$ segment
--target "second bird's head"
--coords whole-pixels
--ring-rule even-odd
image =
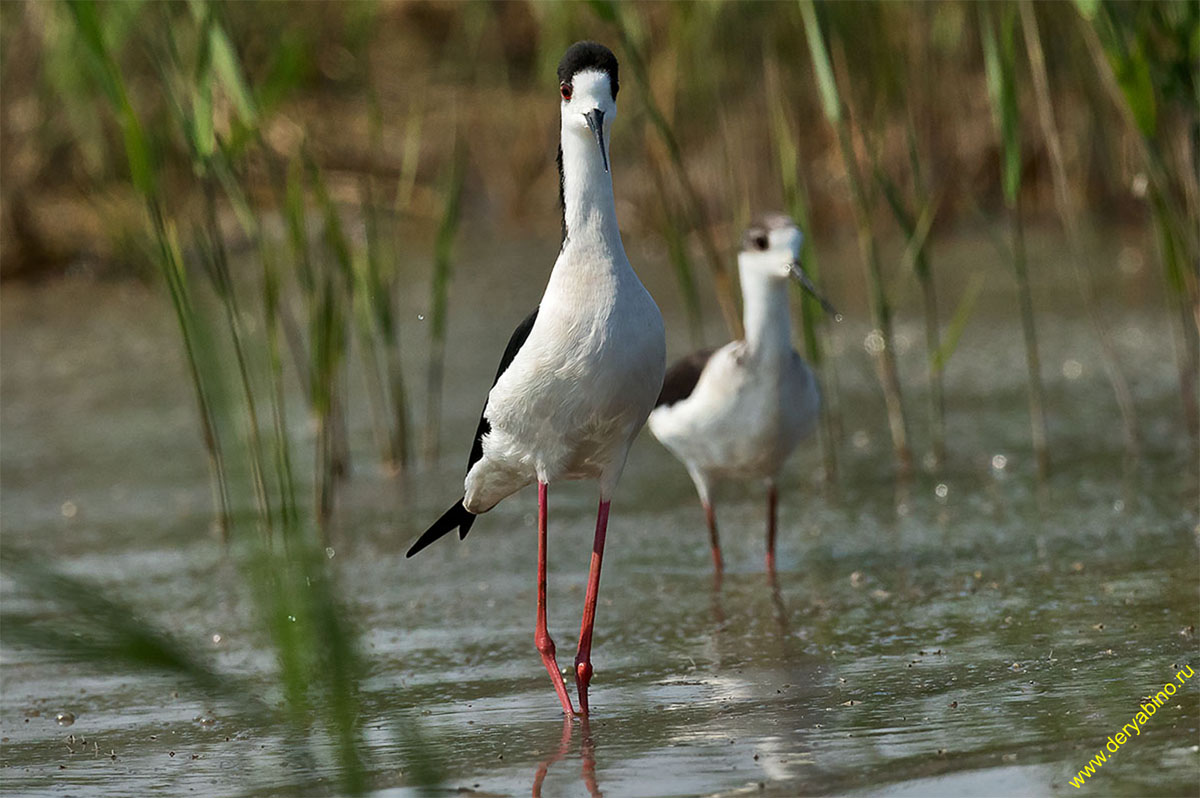
[[[803,234],[791,217],[781,213],[768,213],[756,219],[744,233],[738,258],[739,270],[743,275],[749,274],[771,281],[782,283],[789,278],[796,280],[817,299],[827,313],[840,320],[840,316],[830,303],[822,297],[802,267],[800,257],[803,240]]]
[[[616,114],[616,98],[619,88],[617,59],[610,49],[596,42],[584,41],[569,46],[558,67],[563,132],[593,138],[599,149],[605,171],[609,170],[607,146],[608,134]]]

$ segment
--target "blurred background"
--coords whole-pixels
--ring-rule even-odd
[[[397,311],[406,296],[432,315],[430,361],[440,361],[452,289],[488,267],[453,247],[553,238],[556,210],[554,67],[566,45],[583,36],[606,38],[624,57],[622,120],[613,147],[623,232],[652,281],[663,277],[659,303],[677,309],[692,342],[701,342],[713,312],[738,333],[736,283],[729,275],[739,233],[754,212],[780,207],[800,218],[811,243],[810,269],[817,271],[820,253],[858,244],[858,261],[823,277],[843,306],[871,319],[891,434],[902,473],[911,470],[912,448],[895,359],[893,314],[923,319],[933,455],[945,460],[943,368],[984,284],[962,278],[977,253],[941,258],[936,247],[974,239],[1009,268],[986,286],[1016,290],[1030,379],[1032,434],[1045,474],[1046,436],[1033,295],[1042,290],[1053,314],[1080,310],[1092,319],[1128,451],[1138,451],[1137,408],[1105,318],[1107,304],[1154,303],[1174,322],[1168,357],[1176,362],[1184,428],[1195,439],[1197,360],[1197,14],[1191,3],[1043,4],[707,3],[621,6],[607,3],[378,3],[6,5],[4,11],[2,278],[34,282],[69,273],[153,281],[161,270],[163,224],[172,226],[189,272],[205,247],[276,258],[282,318],[298,362],[304,361],[288,301],[293,286],[310,298],[322,272],[345,269],[345,294],[330,298],[347,322],[361,303],[368,346],[387,351],[413,319]],[[821,361],[822,322],[815,305],[805,305],[809,358]],[[409,413],[383,384],[376,401],[402,419]],[[1048,235],[1052,253],[1028,263],[1026,228],[1035,246]],[[512,279],[540,281],[547,270],[544,256]],[[440,364],[431,363],[429,402],[439,403]]]
[[[140,751],[128,789],[146,790],[146,731],[181,733],[205,756],[221,756],[212,728],[280,744],[259,787],[313,789],[332,771],[346,793],[487,772],[502,792],[563,741],[523,713],[542,685],[529,665],[524,614],[510,612],[508,597],[525,594],[528,509],[515,500],[488,518],[504,552],[445,544],[421,574],[402,570],[401,547],[449,502],[503,341],[539,298],[559,247],[557,62],[570,42],[593,38],[613,48],[622,68],[611,150],[618,214],[628,255],[665,314],[669,359],[740,334],[735,258],[741,231],[756,212],[786,210],[806,231],[805,267],[845,317],[837,321],[796,293],[795,346],[816,366],[824,392],[820,433],[790,469],[793,582],[764,602],[735,564],[733,594],[713,593],[712,629],[659,609],[666,639],[637,627],[647,604],[706,593],[704,541],[686,473],[649,439],[641,442],[623,486],[636,523],[670,532],[631,550],[611,619],[627,645],[609,689],[633,736],[610,738],[610,777],[630,791],[650,754],[675,781],[694,776],[694,762],[672,758],[670,740],[744,738],[779,790],[836,791],[931,773],[924,755],[962,744],[936,771],[972,770],[1002,735],[1048,770],[984,775],[962,789],[1034,791],[1062,778],[1078,754],[1050,743],[1087,737],[1059,715],[1103,696],[1119,707],[1148,689],[1146,668],[1195,654],[1195,534],[1200,488],[1200,182],[1200,6],[1192,2],[448,2],[7,2],[0,4],[0,331],[6,695],[0,707],[9,763],[27,767],[23,791],[48,790],[62,734],[26,724],[84,704],[104,734]],[[1098,663],[1108,616],[1097,615],[1084,659],[1047,659],[1047,669],[1088,667],[1047,687],[1047,721],[1022,738],[1023,708],[998,697],[999,727],[960,715],[911,750],[897,742],[913,729],[870,705],[840,730],[895,729],[897,738],[831,749],[845,765],[813,775],[785,753],[827,744],[825,737],[777,742],[758,722],[767,678],[812,685],[777,720],[802,727],[842,684],[874,681],[876,660],[955,638],[972,653],[945,667],[942,686],[908,683],[893,698],[914,718],[973,678],[984,696],[1025,684],[1020,662],[1094,607],[1097,595],[1124,595],[1129,660]],[[1192,786],[1200,766],[1164,738],[1119,787],[1131,792]],[[484,749],[446,766],[465,718],[461,689],[495,712]],[[170,684],[245,707],[221,721],[201,702],[147,720]],[[169,680],[94,683],[83,698],[67,699],[77,663]],[[699,695],[670,680],[681,658],[717,669]],[[764,650],[754,621],[733,638],[721,618],[762,612],[780,637]],[[506,601],[486,625],[473,601],[481,572]],[[565,489],[564,520],[590,513],[591,494]],[[733,525],[757,526],[756,501],[737,494]],[[165,784],[203,786],[219,776],[199,766]],[[693,707],[682,721],[642,713],[664,703]],[[746,711],[726,722],[715,707],[733,699]],[[92,766],[74,784],[112,784]],[[706,772],[691,785],[739,787]],[[393,754],[409,764],[407,775],[379,765]],[[999,613],[1003,629],[967,622]],[[740,553],[757,563],[756,531]],[[591,736],[577,750],[588,776]],[[980,677],[1000,657],[1004,673]]]

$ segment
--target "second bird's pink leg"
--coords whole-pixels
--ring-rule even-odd
[[[775,546],[777,519],[777,488],[773,482],[768,486],[767,535],[766,568],[768,575],[774,576],[775,572]]]
[[[592,555],[579,641],[575,663],[575,676],[581,713],[585,716],[588,712],[587,691],[593,672],[590,656],[602,560],[610,502],[601,500],[599,507]]]
[[[535,645],[541,656],[543,663],[551,678],[565,714],[571,717],[575,714],[568,695],[562,675],[555,658],[556,650],[547,628],[546,606],[547,558],[548,484],[539,481],[538,486],[539,511],[538,516],[538,565],[537,614],[535,634]]]
[[[714,574],[718,583],[723,572],[723,562],[722,553],[720,547],[715,511],[712,505],[708,501],[703,501],[703,507],[709,532],[711,551],[714,568]]]

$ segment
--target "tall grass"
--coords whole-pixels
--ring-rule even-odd
[[[427,400],[423,452],[426,462],[434,463],[439,455],[440,445],[441,409],[449,299],[453,248],[461,216],[462,194],[465,176],[465,150],[460,147],[456,151],[444,179],[444,196],[442,212],[435,240],[430,305],[430,349],[427,372]]]
[[[892,310],[885,283],[871,216],[871,206],[852,139],[851,124],[835,78],[833,68],[814,4],[809,0],[799,0],[804,30],[819,90],[822,111],[835,133],[852,200],[873,319],[879,340],[873,350],[880,383],[883,392],[898,473],[903,479],[911,474],[913,466],[907,419],[904,406],[892,327]]]
[[[1195,67],[1195,31],[1200,28],[1200,11],[1191,3],[1130,5],[1092,0],[1076,0],[1081,22],[1079,29],[1091,61],[1092,71],[1132,135],[1146,180],[1146,195],[1157,238],[1158,250],[1174,324],[1175,350],[1183,417],[1195,450],[1200,447],[1200,281],[1195,265],[1200,262],[1200,232],[1195,221],[1200,217],[1200,88]]]
[[[401,292],[398,243],[395,236],[388,236],[381,228],[388,220],[381,210],[381,198],[373,175],[361,175],[360,186],[367,250],[357,261],[357,267],[361,349],[364,362],[364,375],[372,405],[382,461],[394,472],[402,473],[409,467],[410,447],[410,430],[408,398],[401,362],[401,330],[397,308]],[[392,216],[397,222],[411,200],[419,151],[422,114],[415,106],[407,118],[403,155]],[[372,90],[370,119],[372,152],[382,149],[382,120],[377,97]]]
[[[942,349],[937,288],[934,276],[930,243],[930,230],[936,212],[937,198],[932,196],[922,176],[911,126],[909,136],[912,168],[915,188],[914,207],[902,196],[899,187],[875,164],[874,173],[890,208],[905,237],[905,251],[903,260],[909,264],[919,283],[921,290],[925,332],[926,362],[929,390],[929,408],[931,448],[930,454],[935,470],[945,466],[946,456],[944,365],[946,360],[938,356]]]
[[[1028,395],[1032,442],[1038,475],[1044,480],[1049,474],[1050,460],[1044,389],[1041,372],[1041,360],[1029,280],[1021,204],[1022,165],[1020,125],[1016,77],[1016,8],[1009,3],[995,7],[981,6],[978,10],[981,40],[986,68],[987,90],[1002,150],[1002,183],[1011,236],[1011,261],[1017,288],[1019,313],[1022,328],[1028,377]]]
[[[1102,361],[1121,414],[1123,434],[1127,455],[1136,460],[1141,447],[1133,396],[1119,363],[1112,337],[1103,320],[1084,249],[1079,212],[1071,190],[1061,139],[1054,113],[1049,81],[1035,9],[1031,0],[1020,0],[1018,6],[1022,33],[1025,43],[1039,121],[1050,162],[1056,207],[1067,238],[1073,274],[1101,350]]]
[[[334,514],[338,482],[350,469],[346,415],[355,391],[365,390],[379,459],[399,473],[441,422],[436,337],[422,385],[431,400],[419,425],[409,407],[415,393],[402,368],[401,257],[395,217],[438,225],[446,211],[443,164],[453,155],[450,137],[429,135],[441,124],[424,71],[460,95],[459,126],[472,128],[499,103],[541,130],[546,83],[567,42],[604,32],[621,57],[625,88],[645,146],[627,147],[621,200],[650,211],[624,223],[662,236],[661,260],[675,275],[693,340],[702,336],[699,268],[710,270],[722,316],[734,335],[740,328],[730,255],[735,221],[779,198],[798,219],[808,210],[806,259],[814,270],[824,237],[849,222],[858,234],[873,326],[872,347],[899,469],[911,461],[908,421],[892,333],[894,302],[881,220],[889,212],[905,239],[900,272],[911,271],[919,291],[928,384],[929,450],[937,464],[956,448],[945,432],[947,338],[952,320],[968,317],[973,290],[951,298],[940,283],[950,266],[935,262],[932,242],[988,194],[993,147],[972,138],[986,128],[958,118],[962,82],[939,86],[948,68],[969,76],[989,69],[994,84],[1013,61],[1011,107],[1000,86],[1001,187],[1019,301],[1012,315],[1023,326],[1036,448],[1047,451],[1039,356],[1022,244],[1042,198],[1052,198],[1071,251],[1076,285],[1061,302],[1087,308],[1121,418],[1127,452],[1139,439],[1131,388],[1121,373],[1110,328],[1097,319],[1110,264],[1085,260],[1088,215],[1123,199],[1141,181],[1169,304],[1184,424],[1200,435],[1200,337],[1197,332],[1200,189],[1195,175],[1198,131],[1193,42],[1200,15],[1194,4],[1079,1],[1073,5],[996,4],[645,4],[634,7],[597,0],[591,3],[531,5],[527,15],[494,13],[485,5],[464,3],[429,17],[409,6],[312,4],[296,7],[188,4],[34,5],[23,7],[41,45],[39,106],[64,108],[46,122],[48,153],[67,152],[102,189],[125,188],[148,217],[156,263],[176,264],[160,273],[180,314],[197,301],[197,285],[179,282],[180,261],[202,265],[203,289],[226,293],[230,310],[221,330],[239,342],[230,355],[240,367],[238,427],[257,455],[248,462],[259,506],[308,455],[274,450],[265,429],[287,426],[281,408],[285,381],[298,378],[321,443],[314,504],[327,524]],[[196,386],[196,412],[213,479],[214,504],[227,527],[229,465],[212,419],[214,399]],[[808,358],[821,362],[829,409],[836,411],[836,361],[822,345],[823,322],[811,299],[800,300]],[[468,66],[436,53],[402,52],[400,70],[390,66],[407,43],[442,32],[481,56]],[[258,255],[251,271],[231,267],[230,212]],[[100,18],[108,54],[92,45],[95,25],[70,23],[73,48],[58,34],[57,19]],[[481,161],[472,171],[486,197],[513,173]],[[306,122],[335,95],[345,129]],[[257,353],[241,317],[260,313],[269,350]],[[283,215],[291,248],[286,255],[270,245],[274,209]],[[824,419],[826,471],[835,472],[836,412]],[[202,357],[181,320],[181,338],[194,385]],[[980,14],[992,21],[992,58],[979,59]],[[533,185],[553,175],[532,156],[519,177]],[[308,137],[298,145],[278,144],[276,122]],[[6,89],[18,83],[26,59],[8,59]],[[513,36],[518,17],[537,32],[535,44]],[[818,107],[832,135],[808,137]],[[771,53],[776,74],[764,93],[763,53]],[[1075,158],[1073,141],[1109,150]],[[125,165],[115,169],[105,149],[119,145]],[[113,78],[117,62],[137,76],[124,83]],[[93,87],[112,114],[93,114]],[[786,149],[805,135],[805,158]],[[456,312],[449,291],[438,317]],[[801,24],[811,52],[794,45]],[[353,69],[334,69],[347,52]],[[1017,129],[1031,138],[1012,146]],[[346,204],[348,182],[359,196]]]
[[[184,679],[200,690],[233,703],[265,727],[279,722],[304,761],[333,768],[340,793],[361,795],[367,786],[362,730],[361,681],[365,672],[356,634],[325,553],[324,532],[330,511],[334,415],[340,402],[340,372],[345,353],[346,310],[354,288],[350,247],[318,170],[309,162],[310,178],[323,213],[331,262],[310,262],[300,202],[293,202],[291,235],[300,283],[311,289],[309,391],[321,425],[315,445],[318,467],[313,513],[303,512],[291,463],[292,443],[284,405],[280,310],[284,303],[280,264],[258,224],[239,181],[246,146],[254,146],[257,120],[251,95],[214,7],[192,3],[190,24],[166,11],[165,40],[155,38],[154,27],[141,34],[157,62],[174,129],[191,155],[204,198],[200,219],[192,222],[174,210],[163,191],[160,166],[106,37],[104,7],[78,0],[68,6],[90,68],[123,131],[123,147],[132,182],[144,202],[158,267],[172,302],[201,417],[229,553],[242,577],[242,587],[275,657],[277,682],[285,698],[278,712],[241,676],[218,672],[205,658],[104,588],[62,574],[28,556],[4,549],[3,570],[31,597],[58,610],[48,620],[6,611],[2,626],[6,643],[34,647],[53,657],[111,669],[152,670]],[[219,218],[220,207],[230,207],[255,245],[259,283],[234,275]],[[219,91],[237,110],[237,123],[225,134],[212,127],[212,104]],[[331,745],[332,759],[324,764],[310,734],[315,722]],[[189,259],[180,245],[179,227],[192,227],[195,257]],[[260,313],[263,323],[255,335],[243,321]],[[296,776],[296,789],[310,791],[308,777]],[[427,761],[416,770],[432,778]]]
[[[349,471],[349,450],[346,429],[344,387],[344,365],[349,344],[349,330],[355,287],[353,256],[350,243],[344,230],[339,210],[333,201],[321,171],[310,155],[306,153],[306,172],[323,218],[323,236],[328,259],[315,275],[310,297],[310,362],[309,371],[311,404],[316,419],[315,484],[316,517],[322,530],[327,530],[333,513],[336,484]]]
[[[632,34],[622,6],[609,0],[590,0],[589,4],[597,16],[613,26],[625,57],[627,73],[632,72],[648,121],[659,137],[682,195],[692,228],[699,237],[701,247],[713,276],[717,301],[729,332],[736,339],[744,334],[732,280],[720,247],[716,243],[704,204],[687,171],[677,136],[655,98],[651,87],[646,61]]]

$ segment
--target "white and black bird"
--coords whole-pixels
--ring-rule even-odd
[[[559,165],[563,223],[561,248],[539,306],[519,325],[509,341],[482,413],[469,457],[463,496],[410,547],[409,557],[456,528],[464,538],[477,516],[532,482],[538,483],[538,591],[535,642],[566,714],[574,714],[555,656],[555,647],[546,627],[547,488],[559,480],[597,479],[599,486],[599,509],[575,668],[580,711],[587,714],[593,627],[609,507],[631,444],[655,404],[665,373],[665,338],[661,313],[629,263],[620,237],[609,165],[608,139],[616,112],[618,61],[608,48],[593,42],[577,42],[567,50],[558,67],[561,119]]]
[[[713,487],[725,479],[765,481],[768,492],[766,570],[774,573],[778,473],[798,443],[813,433],[819,417],[820,391],[813,371],[792,347],[788,297],[788,278],[799,280],[831,314],[837,314],[817,292],[799,264],[802,233],[788,216],[776,213],[763,216],[746,231],[738,258],[739,276],[743,296],[745,338],[716,349],[700,350],[672,364],[649,422],[650,430],[686,467],[695,484],[708,522],[714,567],[718,575],[724,570],[713,503]]]

